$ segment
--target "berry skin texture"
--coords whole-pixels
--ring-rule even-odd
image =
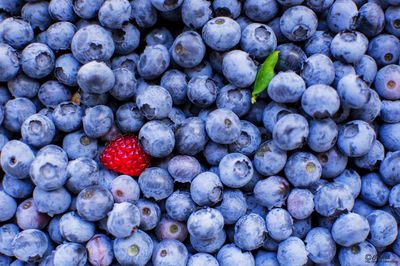
[[[138,140],[136,136],[130,135],[120,137],[109,143],[100,156],[100,162],[108,169],[120,173],[132,176],[139,176],[146,168],[150,166],[150,156],[145,153],[143,149],[140,145]]]

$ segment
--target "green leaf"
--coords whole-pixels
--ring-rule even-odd
[[[281,51],[276,50],[269,55],[261,66],[256,76],[256,78],[254,88],[252,94],[252,103],[255,103],[256,101],[257,96],[267,88],[275,73],[274,69],[278,61],[279,57],[279,52]]]

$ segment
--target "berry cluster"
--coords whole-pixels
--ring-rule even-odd
[[[3,172],[0,178],[0,266],[38,265],[43,266],[127,265],[142,266],[293,266],[316,265],[371,266],[400,265],[400,40],[400,0],[4,0],[0,0],[0,165]]]

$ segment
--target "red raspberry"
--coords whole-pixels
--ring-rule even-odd
[[[126,135],[118,138],[109,143],[100,156],[100,160],[105,167],[110,170],[124,174],[132,176],[139,176],[146,168],[150,166],[150,156],[146,154],[140,145],[138,140],[136,136],[130,135]]]

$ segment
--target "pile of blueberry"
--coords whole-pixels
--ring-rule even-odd
[[[1,153],[0,202],[0,266],[38,265],[43,266],[127,265],[132,266],[301,266],[305,265],[384,266],[400,265],[400,49],[400,0],[31,0],[0,0],[0,149]],[[269,65],[268,58],[274,54],[278,55],[277,65]],[[256,82],[262,85],[260,91],[252,91]]]

